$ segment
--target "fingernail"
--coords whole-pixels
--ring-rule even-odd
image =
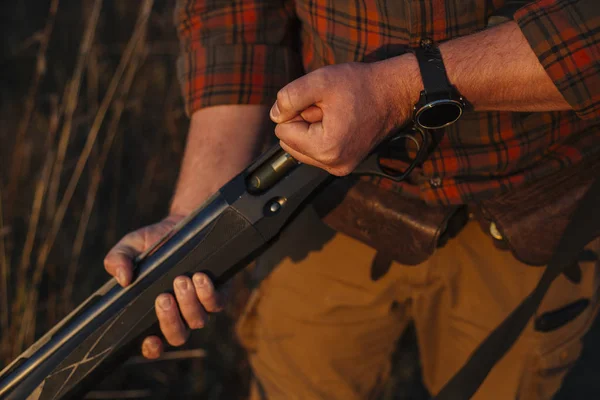
[[[271,109],[271,117],[273,118],[277,118],[280,114],[280,110],[279,110],[277,102],[275,102]]]
[[[117,275],[116,278],[118,282],[121,286],[125,286],[126,282],[126,275],[125,271],[121,268],[120,267],[117,271]]]
[[[159,296],[158,303],[159,307],[164,310],[168,310],[170,308],[171,304],[171,300],[169,296],[165,295],[160,297]]]
[[[186,279],[183,277],[177,277],[175,281],[175,285],[178,289],[182,291],[186,291],[188,288],[188,284],[187,279]]]
[[[196,275],[194,275],[193,278],[194,283],[197,287],[201,287],[206,285],[206,279],[204,275],[198,274]]]
[[[159,348],[158,344],[154,341],[151,340],[151,341],[146,342],[146,346],[151,350],[157,350]]]

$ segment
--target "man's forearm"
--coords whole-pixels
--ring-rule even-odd
[[[186,147],[176,188],[172,201],[170,213],[180,215],[187,215],[201,204],[205,199],[218,190],[221,186],[247,166],[260,151],[272,128],[268,119],[269,106],[253,105],[224,105],[205,108],[195,112],[191,119]]]
[[[467,36],[441,43],[440,47],[449,80],[477,111],[554,111],[571,109],[543,68],[516,23],[510,22]],[[400,83],[399,93],[404,93],[404,99],[397,99],[404,109],[413,105],[417,102],[423,86],[416,58],[410,53],[381,63],[382,72],[396,77],[394,81]]]
[[[515,22],[510,22],[494,28],[444,43],[440,47],[448,72],[449,80],[455,84],[460,93],[471,102],[476,110],[483,111],[493,110],[502,111],[550,111],[567,110],[571,108],[549,77]]]

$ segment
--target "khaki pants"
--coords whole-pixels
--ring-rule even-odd
[[[525,265],[515,260],[510,253],[498,250],[475,222],[470,222],[461,233],[424,263],[415,267],[394,264],[388,273],[374,282],[369,276],[375,250],[343,234],[335,234],[318,221],[313,212],[307,211],[283,234],[279,244],[262,259],[263,265],[277,266],[254,292],[245,314],[238,323],[238,335],[249,352],[251,364],[257,380],[253,397],[270,399],[369,399],[377,396],[390,371],[390,357],[400,336],[411,318],[415,324],[425,385],[433,395],[458,371],[481,341],[531,292],[541,276],[543,269]],[[558,389],[564,376],[581,352],[581,339],[591,325],[597,309],[598,277],[598,262],[581,262],[582,280],[576,285],[561,275],[552,285],[537,315],[559,309],[582,298],[590,299],[590,305],[571,321],[549,332],[537,332],[531,323],[508,354],[497,364],[474,397],[478,399],[550,399]],[[598,251],[600,244],[598,240],[590,244]]]

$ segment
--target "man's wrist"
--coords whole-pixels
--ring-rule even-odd
[[[403,125],[412,119],[413,111],[415,105],[419,100],[420,94],[423,89],[423,84],[417,60],[413,53],[407,53],[402,55],[378,62],[374,64],[375,72],[378,80],[386,84],[382,86],[387,100],[391,103],[394,111],[398,116],[398,125]]]

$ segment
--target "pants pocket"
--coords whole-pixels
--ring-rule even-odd
[[[567,373],[580,357],[583,346],[582,339],[590,328],[598,311],[598,305],[594,304],[576,319],[555,332],[537,333],[535,339],[537,345],[531,347],[539,350],[532,354],[526,365],[526,369],[520,387],[518,400],[551,400],[561,386],[563,380]]]

